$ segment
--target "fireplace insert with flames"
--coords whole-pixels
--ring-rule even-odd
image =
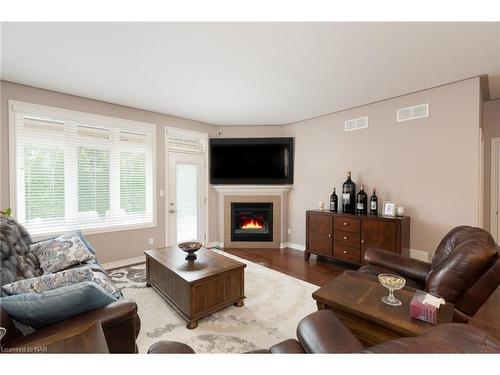
[[[273,242],[273,219],[272,215],[273,203],[234,202],[231,205],[231,242],[242,241]]]

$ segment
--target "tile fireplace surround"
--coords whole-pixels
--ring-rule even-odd
[[[212,187],[218,194],[218,238],[222,240],[220,245],[227,248],[278,248],[283,247],[286,241],[285,216],[287,200],[287,193],[292,186],[250,185],[213,185]],[[231,202],[266,202],[273,203],[273,242],[248,242],[250,241],[235,242],[231,241]]]

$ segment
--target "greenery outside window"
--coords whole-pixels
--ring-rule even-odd
[[[42,112],[16,110],[15,106],[10,110],[14,120],[10,126],[14,126],[15,170],[16,193],[14,212],[17,218],[33,234],[52,234],[74,229],[102,229],[127,226],[150,226],[154,223],[153,198],[154,125],[139,123],[135,128],[133,122],[102,117],[79,116],[79,112],[67,111],[54,109],[54,114],[50,116],[50,108],[44,107]],[[126,122],[120,127],[120,121]]]

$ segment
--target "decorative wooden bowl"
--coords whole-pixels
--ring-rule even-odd
[[[202,243],[198,242],[184,242],[178,244],[178,247],[182,250],[188,253],[188,254],[185,259],[188,261],[193,261],[197,259],[197,257],[195,253],[197,251],[202,247]]]

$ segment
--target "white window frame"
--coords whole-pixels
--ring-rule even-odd
[[[43,116],[75,122],[79,122],[90,125],[101,126],[117,127],[123,130],[136,131],[143,131],[151,134],[152,151],[151,160],[152,173],[151,184],[151,199],[146,198],[146,206],[151,204],[152,222],[133,224],[116,224],[86,228],[82,228],[82,232],[86,234],[95,234],[138,229],[157,227],[157,206],[156,193],[157,189],[156,178],[156,124],[135,121],[70,110],[60,108],[13,100],[8,100],[9,113],[9,174],[10,206],[12,208],[14,216],[17,216],[17,202],[18,194],[17,183],[18,179],[17,172],[16,139],[17,141],[16,128],[16,113],[21,113],[36,116]],[[41,234],[36,234],[31,237],[39,239],[61,234],[61,231],[52,231]]]

